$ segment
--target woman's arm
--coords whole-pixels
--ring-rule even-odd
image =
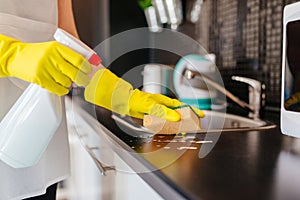
[[[79,38],[78,32],[77,31],[73,13],[72,6],[72,0],[58,0],[58,27],[63,29],[70,33],[71,34],[76,37]]]

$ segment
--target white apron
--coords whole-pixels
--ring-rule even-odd
[[[32,167],[19,169],[15,169],[0,161],[0,200],[17,199],[27,198],[45,193],[47,187],[66,178],[69,174],[70,165],[69,160],[69,148],[65,112],[63,112],[63,118],[60,126],[55,134],[38,164]],[[20,40],[26,42],[40,42],[53,40],[53,34],[57,27],[57,0],[0,0],[0,33]],[[0,78],[0,121],[23,91],[28,84],[17,79],[9,78]]]

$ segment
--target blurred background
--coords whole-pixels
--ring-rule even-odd
[[[279,111],[280,101],[282,34],[282,17],[283,7],[288,4],[298,1],[294,0],[275,0],[271,1],[263,0],[205,0],[201,1],[201,10],[198,19],[193,22],[190,18],[191,7],[197,0],[181,0],[182,19],[176,30],[186,34],[199,42],[208,52],[216,55],[216,64],[223,75],[225,86],[230,87],[232,92],[239,91],[248,91],[238,88],[239,84],[235,82],[226,81],[228,77],[234,74],[244,75],[258,79],[266,85],[266,90],[265,109]],[[73,0],[73,6],[76,22],[81,39],[89,45],[94,47],[106,38],[124,31],[136,28],[148,26],[144,11],[139,4],[138,0],[126,0],[122,1],[116,0],[89,0],[83,2],[79,0]],[[134,51],[122,56],[109,66],[116,74],[121,75],[130,69],[136,66],[148,63],[158,63],[171,65],[175,65],[180,58],[167,52],[163,52],[156,50],[145,49]],[[247,95],[241,93],[241,99],[248,99]],[[235,88],[231,88],[232,84],[235,84]],[[165,28],[171,28],[164,25]],[[241,87],[245,86],[241,83]]]

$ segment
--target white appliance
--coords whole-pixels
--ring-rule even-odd
[[[282,62],[282,80],[281,103],[281,129],[282,133],[288,135],[300,138],[300,73],[300,2],[288,5],[284,8],[283,21],[283,39]]]

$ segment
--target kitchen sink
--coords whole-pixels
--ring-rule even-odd
[[[225,113],[214,111],[205,111],[205,117],[201,119],[201,130],[195,132],[198,133],[224,132],[244,131],[259,130],[264,130],[274,128],[277,126],[275,124],[267,121],[260,120],[256,120],[232,114]],[[129,118],[125,117],[125,118],[121,117],[118,115],[113,114],[112,117],[120,128],[125,132],[133,136],[140,137],[150,137],[154,134],[150,130],[134,122]]]
[[[202,130],[196,132],[213,132],[236,131],[255,130],[259,130],[275,128],[276,126],[275,124],[268,121],[264,121],[259,119],[257,120],[252,119],[232,114],[218,112],[216,111],[204,111],[205,113],[205,117],[201,119],[201,128]]]

